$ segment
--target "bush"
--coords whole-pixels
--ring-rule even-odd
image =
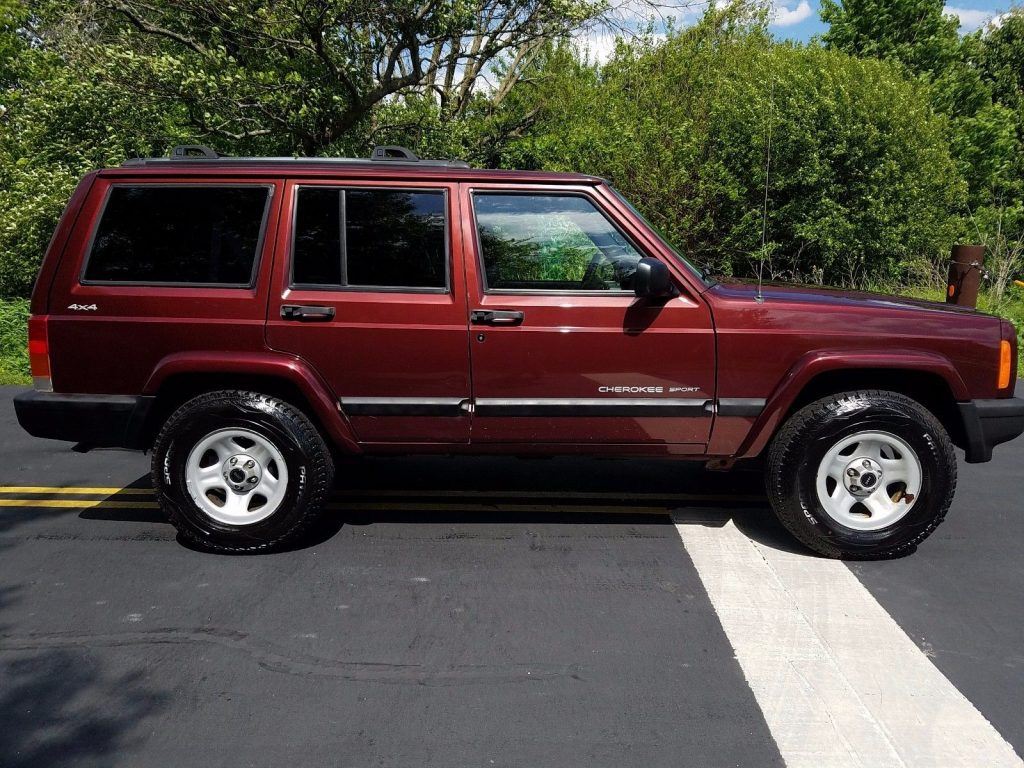
[[[544,107],[532,132],[505,152],[504,163],[584,171],[607,177],[690,258],[725,274],[752,275],[761,251],[762,225],[766,223],[766,277],[867,287],[929,276],[933,264],[945,259],[959,226],[956,207],[965,189],[947,146],[944,121],[933,113],[923,87],[907,80],[897,66],[815,47],[778,44],[758,25],[738,24],[728,15],[711,12],[699,25],[673,35],[665,42],[620,47],[611,62],[596,72],[554,62],[536,97]],[[764,209],[769,134],[772,148],[767,222]]]
[[[29,300],[0,300],[0,384],[15,384],[26,385],[30,383],[29,363],[27,349],[27,324],[29,313]]]

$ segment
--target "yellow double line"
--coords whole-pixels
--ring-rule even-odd
[[[11,486],[0,486],[0,507],[43,508],[71,508],[76,509],[99,508],[155,508],[159,505],[153,499],[153,489],[137,488],[97,487]],[[37,498],[4,498],[10,495],[69,496],[134,496],[151,499],[147,501],[108,499],[77,499],[59,498],[55,499]]]
[[[349,489],[335,495],[336,501],[329,502],[327,509],[349,511],[545,512],[549,513],[588,512],[664,514],[676,507],[710,502],[746,504],[762,502],[763,498],[752,495],[675,494],[639,493],[538,491],[422,490],[383,490]],[[68,509],[117,508],[150,509],[159,507],[150,488],[26,486],[0,486],[0,507]],[[27,497],[76,496],[93,498],[24,498]]]

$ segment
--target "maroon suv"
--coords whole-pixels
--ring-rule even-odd
[[[373,160],[224,158],[204,148],[179,148],[171,158],[138,160],[87,175],[70,200],[47,253],[31,300],[30,353],[35,391],[15,398],[19,421],[34,436],[153,451],[152,476],[161,505],[184,537],[216,551],[255,551],[276,547],[300,535],[326,504],[337,454],[416,453],[588,454],[696,458],[723,467],[764,454],[768,496],[780,520],[803,543],[827,556],[886,557],[908,553],[940,524],[954,498],[957,444],[971,463],[990,460],[992,447],[1024,432],[1024,401],[1014,398],[1017,334],[1010,323],[973,311],[876,295],[715,282],[694,269],[603,179],[573,174],[476,170],[457,162],[419,160],[401,148],[378,148]]]

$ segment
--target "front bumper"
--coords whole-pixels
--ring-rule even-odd
[[[1013,439],[1024,433],[1024,398],[1009,398],[993,400],[977,400],[958,404],[964,429],[966,462],[971,463],[982,463],[991,460],[993,447]]]
[[[36,437],[70,441],[93,447],[119,447],[137,449],[144,448],[146,420],[154,398],[139,396],[65,394],[33,391],[21,394],[13,399],[19,423],[28,433]]]

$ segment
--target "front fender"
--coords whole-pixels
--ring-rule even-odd
[[[945,381],[956,401],[970,401],[970,393],[959,373],[948,359],[938,354],[917,350],[891,350],[883,352],[816,351],[806,354],[789,369],[768,399],[763,410],[735,455],[739,458],[750,458],[759,455],[778,428],[799,395],[814,378],[824,373],[845,370],[906,370],[936,375]]]
[[[167,355],[157,365],[143,389],[144,395],[157,395],[164,384],[173,377],[188,375],[259,376],[280,379],[294,385],[303,395],[323,428],[339,447],[351,453],[360,453],[361,449],[350,426],[340,410],[337,399],[333,397],[328,386],[301,358],[281,353],[270,352],[260,353],[184,352]]]

